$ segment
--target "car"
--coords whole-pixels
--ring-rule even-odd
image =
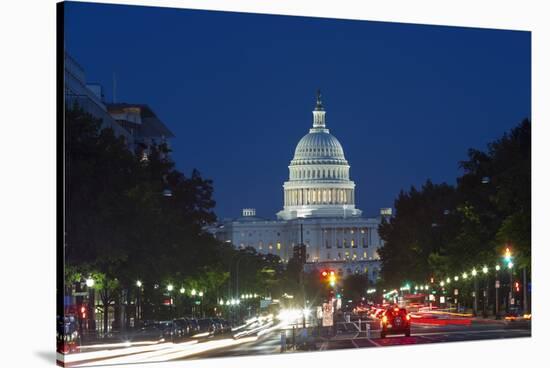
[[[216,328],[215,324],[213,320],[209,318],[202,318],[204,319],[199,319],[198,322],[201,334],[202,333],[206,333],[206,332],[212,335],[216,332]]]
[[[401,308],[397,306],[395,306],[386,309],[382,315],[380,323],[381,329],[380,334],[381,338],[385,338],[388,333],[394,334],[395,333],[404,333],[405,336],[410,336],[411,330],[411,319],[410,315],[405,308]]]
[[[80,351],[79,350],[78,347],[80,344],[80,335],[78,331],[78,327],[77,318],[75,315],[67,315],[65,316],[58,316],[57,321],[57,350],[59,353],[66,354]]]
[[[200,333],[200,327],[198,323],[197,319],[193,318],[186,318],[186,319],[189,324],[191,337],[192,336],[199,333]]]
[[[174,331],[174,339],[179,340],[185,339],[185,338],[189,337],[191,333],[191,329],[188,321],[184,318],[178,318],[180,319],[176,319],[175,318],[173,327]]]
[[[231,329],[226,321],[220,318],[212,318],[213,322],[214,321],[216,328],[216,332],[217,334],[221,334],[226,333],[231,331]]]

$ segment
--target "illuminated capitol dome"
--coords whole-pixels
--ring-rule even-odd
[[[297,145],[294,156],[289,166],[289,180],[284,183],[284,209],[276,214],[279,219],[288,220],[297,218],[316,217],[353,217],[361,215],[361,211],[355,208],[355,183],[350,180],[349,173],[350,166],[345,158],[343,149],[337,138],[330,134],[329,130],[326,126],[325,111],[321,99],[321,95],[318,91],[316,104],[313,114],[313,126]]]
[[[371,283],[376,282],[380,268],[380,259],[377,250],[384,244],[377,231],[383,217],[391,215],[391,209],[382,209],[379,215],[365,217],[360,210],[355,208],[355,184],[350,178],[350,166],[345,157],[342,146],[336,137],[332,135],[326,125],[325,112],[319,91],[313,114],[313,125],[308,132],[298,143],[289,166],[289,179],[283,184],[284,196],[283,209],[277,213],[277,219],[271,219],[258,216],[254,208],[245,208],[240,217],[226,219],[209,227],[208,231],[217,239],[241,249],[252,248],[259,253],[277,255],[285,264],[292,257],[299,245],[305,246],[305,271],[310,271],[330,268],[336,270],[340,278],[353,273],[366,273]]]

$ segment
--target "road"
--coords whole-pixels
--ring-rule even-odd
[[[139,343],[127,346],[113,346],[97,347],[92,350],[79,353],[66,355],[66,366],[75,367],[84,367],[111,364],[156,362],[215,357],[227,357],[247,355],[272,354],[281,354],[281,329],[276,326],[271,326],[262,333],[246,334],[237,339],[229,335],[225,335],[201,339],[196,339],[178,343],[164,342],[152,342],[148,344]],[[410,337],[390,335],[382,340],[374,322],[370,324],[374,327],[369,333],[350,330],[341,332],[331,338],[325,337],[316,337],[310,349],[321,351],[339,349],[347,349],[390,346],[478,340],[508,338],[531,337],[531,322],[523,321],[508,322],[500,321],[486,321],[469,325],[440,325],[414,324],[412,328]],[[297,351],[289,347],[286,353],[293,353]]]

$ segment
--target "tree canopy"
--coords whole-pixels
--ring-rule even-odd
[[[437,277],[462,271],[468,267],[484,264],[494,264],[503,253],[505,247],[510,247],[514,253],[515,263],[521,267],[530,267],[531,241],[531,122],[526,119],[499,139],[488,144],[486,151],[470,149],[466,160],[460,162],[459,167],[463,169],[463,175],[458,178],[455,186],[444,184],[434,184],[428,179],[419,190],[412,186],[409,191],[401,191],[394,203],[396,215],[388,221],[381,224],[378,230],[385,244],[379,251],[382,262],[382,282],[395,287],[400,283],[412,280],[421,281],[433,276]]]

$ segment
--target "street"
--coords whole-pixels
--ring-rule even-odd
[[[251,334],[244,334],[237,339],[230,335],[214,336],[204,339],[191,339],[180,343],[162,342],[130,342],[122,346],[115,344],[100,346],[65,356],[66,367],[82,367],[109,364],[157,362],[202,358],[223,357],[264,354],[281,354],[281,331],[286,328],[288,337],[288,326],[266,324],[264,329],[254,328]],[[310,346],[310,350],[322,351],[327,350],[375,347],[478,340],[506,338],[531,337],[531,321],[514,321],[474,320],[470,325],[433,325],[418,323],[413,324],[410,337],[399,335],[390,335],[382,340],[376,321],[369,321],[372,328],[369,332],[353,330],[341,331],[331,337],[315,336],[314,345]],[[300,352],[292,348],[289,343],[285,353]]]

